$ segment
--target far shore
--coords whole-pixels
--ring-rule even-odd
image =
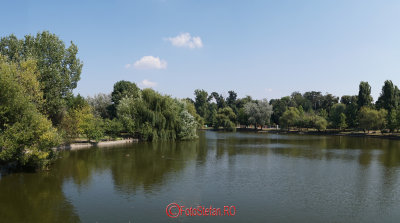
[[[334,129],[330,129],[323,131],[318,131],[314,129],[308,129],[310,130],[302,129],[292,129],[288,131],[287,129],[265,128],[257,128],[259,129],[251,128],[239,128],[239,127],[235,129],[238,132],[246,132],[263,133],[284,134],[288,134],[311,135],[318,135],[325,136],[323,135],[338,136],[363,137],[374,138],[390,139],[395,140],[400,140],[400,133],[382,133],[378,130],[370,131],[369,133],[365,133],[362,131],[358,131],[354,130],[354,131],[349,130],[345,131],[341,131]],[[203,128],[199,130],[223,131],[223,129],[216,130],[212,128]]]

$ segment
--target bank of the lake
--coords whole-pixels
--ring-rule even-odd
[[[107,147],[121,145],[135,143],[139,142],[139,140],[135,138],[131,138],[129,139],[113,140],[109,141],[91,142],[77,142],[69,144],[63,145],[61,145],[57,147],[52,148],[52,150],[56,151],[67,150],[76,150],[88,148],[93,147]]]

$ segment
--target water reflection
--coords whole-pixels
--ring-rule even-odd
[[[2,177],[0,181],[0,218],[1,222],[79,222],[80,220],[74,209],[73,205],[67,200],[62,191],[63,176],[55,173],[47,172],[41,172],[43,173],[31,174],[13,174]]]
[[[400,184],[398,180],[400,172],[400,141],[381,139],[332,136],[289,135],[242,133],[229,133],[206,131],[200,133],[199,140],[183,142],[142,143],[108,148],[94,148],[87,150],[62,152],[61,157],[48,172],[25,174],[11,174],[0,179],[0,219],[10,222],[97,222],[129,222],[168,221],[163,210],[166,202],[181,201],[188,205],[203,204],[223,205],[228,201],[240,206],[241,214],[234,218],[226,219],[217,218],[208,220],[216,222],[226,221],[241,222],[253,219],[260,221],[268,219],[272,222],[302,222],[319,221],[352,222],[356,221],[373,222],[378,220],[389,221],[400,218],[400,214],[394,210],[400,210]],[[182,222],[201,222],[205,219],[181,218]]]

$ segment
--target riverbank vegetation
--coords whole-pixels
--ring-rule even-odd
[[[360,82],[358,95],[345,95],[340,98],[329,93],[323,94],[317,91],[311,91],[303,93],[295,92],[288,96],[277,99],[254,100],[250,95],[239,99],[235,91],[229,91],[227,97],[217,92],[209,93],[200,89],[194,90],[194,98],[178,99],[167,95],[163,95],[151,89],[141,89],[134,83],[124,80],[116,82],[110,94],[101,93],[87,98],[72,94],[80,79],[83,64],[77,56],[78,47],[72,42],[68,47],[55,35],[48,32],[40,32],[36,36],[28,35],[21,39],[13,35],[1,38],[0,47],[0,165],[11,164],[17,167],[44,168],[55,155],[51,148],[83,138],[91,142],[117,139],[126,137],[139,139],[145,141],[170,140],[187,140],[197,138],[196,129],[203,128],[221,129],[234,132],[238,127],[259,129],[266,126],[286,130],[304,130],[312,129],[322,132],[328,129],[338,131],[352,130],[368,132],[375,129],[381,132],[394,133],[400,129],[400,93],[398,87],[389,80],[385,82],[380,96],[374,104],[368,82]]]
[[[193,104],[185,100],[176,99],[159,93],[151,89],[139,89],[135,84],[128,81],[120,81],[115,83],[112,95],[100,94],[93,97],[84,98],[72,92],[80,79],[83,63],[77,58],[78,48],[72,41],[68,48],[56,35],[46,32],[41,32],[35,36],[27,35],[22,40],[13,35],[1,38],[0,43],[0,165],[10,165],[15,167],[36,169],[45,167],[54,156],[53,147],[72,142],[76,139],[84,137],[89,141],[95,141],[125,137],[131,137],[149,141],[166,140],[185,140],[197,138],[196,131],[200,126],[199,119]]]

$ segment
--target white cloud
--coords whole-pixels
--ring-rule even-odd
[[[272,92],[273,91],[272,88],[266,88],[265,91],[268,92]]]
[[[162,60],[158,57],[149,56],[145,56],[135,62],[134,61],[133,66],[137,69],[166,69],[167,65],[167,62],[164,60]],[[126,63],[125,68],[130,68],[132,65],[132,64],[127,64]]]
[[[196,37],[194,36],[192,37],[190,33],[181,33],[181,34],[175,37],[170,37],[165,39],[173,43],[171,44],[177,47],[185,47],[193,49],[196,48],[202,48],[203,46],[203,44],[201,38],[197,36]]]
[[[152,82],[146,79],[144,80],[140,83],[141,85],[142,86],[147,88],[151,88],[157,86],[157,83],[156,82]]]

